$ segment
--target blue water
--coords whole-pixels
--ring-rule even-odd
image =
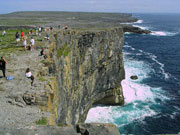
[[[180,14],[134,14],[134,16],[143,21],[139,21],[139,23],[134,23],[134,25],[153,31],[153,33],[148,35],[129,34],[125,34],[125,41],[123,50],[124,56],[124,60],[126,75],[126,79],[122,81],[123,90],[126,104],[122,107],[95,107],[90,110],[86,122],[104,122],[116,124],[119,129],[120,133],[125,134],[149,134],[172,133],[180,133]],[[131,80],[130,77],[132,75],[138,75],[138,80]]]

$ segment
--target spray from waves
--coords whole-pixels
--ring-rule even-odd
[[[135,27],[137,27],[144,30],[149,30],[151,28],[149,27],[142,26],[136,25],[132,25]]]
[[[151,35],[158,36],[174,36],[178,34],[179,33],[174,32],[173,34],[173,32],[169,32],[159,31],[152,31]]]
[[[136,22],[126,23],[119,23],[122,24],[131,24],[129,25],[134,24],[140,24],[144,22],[143,20],[137,20]]]
[[[153,32],[149,35],[158,36],[174,36],[178,34],[178,32],[174,32],[160,31],[150,31]],[[135,27],[137,27],[144,30],[149,30],[152,28],[148,27],[136,25],[132,25]],[[125,34],[126,34],[126,33],[125,32]],[[130,33],[129,32],[129,34],[130,34]]]
[[[134,122],[135,121],[143,122],[143,120],[147,117],[151,117],[155,116],[160,113],[159,112],[157,108],[157,110],[150,106],[157,105],[159,105],[158,104],[155,99],[165,100],[167,99],[161,88],[151,88],[150,86],[142,84],[143,79],[145,79],[149,77],[148,75],[151,71],[152,69],[146,64],[142,61],[133,61],[128,59],[125,54],[125,73],[126,71],[125,77],[126,79],[122,81],[123,93],[124,93],[125,103],[126,105],[122,107],[118,106],[103,107],[101,106],[95,107],[89,110],[86,122],[95,122],[112,123],[116,125],[123,134],[124,128],[126,126]],[[134,75],[134,74],[138,76],[138,80],[131,80],[129,76]]]
[[[144,22],[143,20],[138,20],[138,21],[134,23],[139,24],[140,24]]]

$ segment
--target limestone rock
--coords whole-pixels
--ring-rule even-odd
[[[54,58],[55,63],[57,70],[59,89],[59,95],[57,101],[59,101],[58,110],[58,118],[57,123],[62,123],[71,124],[82,123],[85,121],[87,114],[89,110],[93,104],[98,103],[106,105],[121,105],[124,103],[124,99],[121,85],[121,81],[125,78],[125,73],[124,69],[122,49],[123,45],[124,34],[122,28],[117,28],[113,29],[92,31],[77,31],[73,30],[63,31],[59,32],[56,36],[57,44],[55,48],[57,58]]]
[[[117,127],[115,125],[111,124],[95,123],[86,123],[84,124],[79,124],[77,125],[77,129],[78,133],[81,133],[81,135],[118,135],[120,134]]]
[[[138,27],[135,27],[131,25],[125,25],[123,26],[124,32],[128,32],[140,34],[150,34],[151,32],[152,31],[142,29]]]
[[[24,102],[28,105],[37,105],[46,106],[48,101],[48,95],[47,94],[43,92],[38,92],[40,93],[36,92],[26,92],[23,96],[23,98]]]
[[[21,129],[5,128],[0,128],[0,135],[82,135],[77,133],[76,133],[75,129],[71,126],[62,127],[52,126],[42,126],[38,127],[34,127],[30,129]]]

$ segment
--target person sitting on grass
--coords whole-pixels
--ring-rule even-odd
[[[40,52],[40,56],[44,56],[44,59],[47,59],[47,54],[45,54],[44,49],[43,47],[42,50]]]
[[[31,83],[31,87],[33,85],[34,81],[34,77],[30,71],[29,67],[28,69],[27,67],[25,75],[29,80],[30,78],[32,82]]]
[[[0,62],[0,70],[2,70],[3,76],[4,77],[6,77],[6,66],[7,62],[3,56],[2,55]]]
[[[45,34],[47,35],[43,38],[45,39],[48,40],[50,39],[49,34]]]

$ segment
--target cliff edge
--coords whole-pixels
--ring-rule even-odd
[[[84,122],[86,118],[87,114],[89,110],[93,104],[116,105],[124,105],[124,99],[122,90],[121,83],[125,76],[123,61],[122,49],[123,45],[123,28],[115,28],[115,29],[103,30],[95,31],[97,32],[71,30],[59,32],[56,36],[57,43],[56,48],[56,66],[58,74],[59,94],[59,98],[58,113],[57,123],[75,124]]]

